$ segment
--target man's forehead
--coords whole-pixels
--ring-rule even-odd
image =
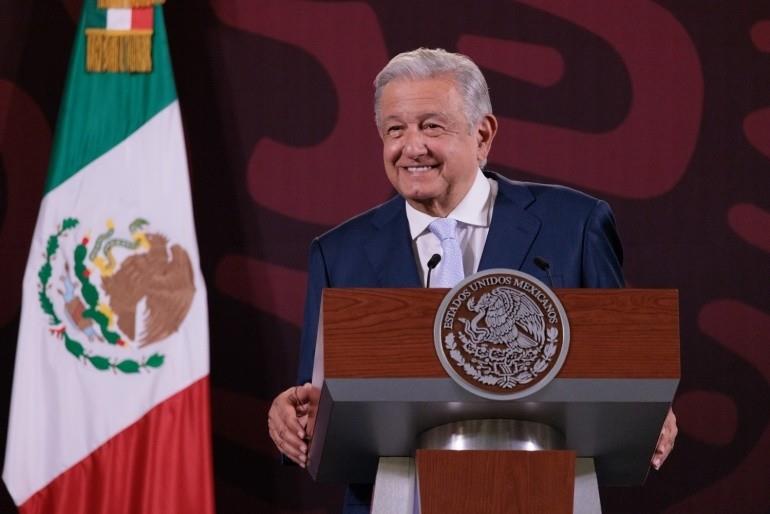
[[[380,101],[384,117],[403,111],[413,113],[418,111],[425,114],[438,114],[447,115],[461,107],[462,100],[453,82],[441,79],[421,79],[415,80],[399,79],[385,86]]]
[[[408,92],[412,92],[416,93],[420,92],[424,93],[431,92],[435,94],[448,94],[450,91],[458,95],[458,90],[456,82],[452,76],[444,74],[435,76],[415,78],[405,77],[400,77],[393,80],[384,86],[383,91],[383,95],[392,94],[405,94]]]

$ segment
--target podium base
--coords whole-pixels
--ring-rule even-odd
[[[419,499],[415,460],[408,457],[381,457],[379,461],[372,502],[371,514],[421,514]],[[576,458],[575,463],[575,471],[573,505],[573,514],[601,514],[601,507],[598,487],[593,458]]]
[[[575,466],[575,480],[573,514],[601,514],[601,506],[596,472],[593,458],[577,458]]]
[[[379,460],[372,498],[371,514],[416,514],[420,512],[416,489],[417,488],[415,459],[408,457],[381,457]]]

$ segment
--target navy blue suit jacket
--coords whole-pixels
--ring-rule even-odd
[[[494,173],[486,172],[487,176],[498,181],[498,190],[491,223],[478,270],[497,268],[517,269],[537,277],[548,285],[550,279],[533,262],[534,257],[541,257],[549,263],[554,287],[623,287],[622,251],[611,210],[605,202],[566,187],[511,181]],[[298,378],[300,384],[309,381],[311,377],[322,288],[328,287],[422,287],[412,246],[404,199],[398,196],[346,222],[313,240],[310,251],[309,272]]]

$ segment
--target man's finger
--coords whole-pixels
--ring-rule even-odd
[[[275,399],[269,413],[269,419],[275,419],[276,429],[287,427],[300,439],[304,439],[306,435],[303,425],[299,421],[296,409],[298,399],[294,392],[294,388],[290,388],[285,391]]]
[[[303,426],[297,416],[293,408],[292,408],[281,413],[280,418],[282,426],[289,432],[296,437],[300,439],[304,439],[306,434]]]
[[[290,433],[288,433],[285,438],[281,438],[278,446],[280,451],[285,455],[297,463],[304,467],[307,460],[307,445],[306,443]]]
[[[284,425],[279,428],[269,422],[269,434],[279,451],[300,465],[304,467],[307,459],[307,443],[294,434],[290,427]]]
[[[306,383],[301,386],[295,386],[293,393],[297,401],[297,405],[303,405],[307,404],[312,401],[312,392],[313,388],[311,383]]]
[[[676,417],[672,410],[669,409],[660,434],[652,460],[653,467],[658,470],[668,457],[674,446],[675,439],[678,433],[678,428],[676,424]]]

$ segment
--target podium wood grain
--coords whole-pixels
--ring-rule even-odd
[[[477,451],[417,450],[416,459],[421,514],[463,514],[481,512],[485,514],[572,514],[573,508],[575,451]]]
[[[324,308],[325,378],[407,378],[411,377],[442,378],[447,376],[437,358],[433,344],[433,321],[438,307],[447,291],[443,289],[326,289],[323,294]],[[678,378],[680,371],[679,355],[678,294],[677,290],[619,289],[588,290],[582,289],[556,289],[556,293],[560,299],[568,316],[571,333],[569,353],[559,376],[565,378]]]

